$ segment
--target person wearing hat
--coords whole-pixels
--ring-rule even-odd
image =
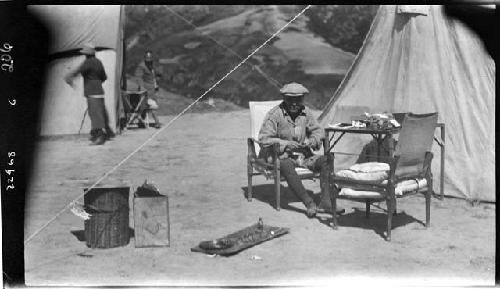
[[[320,149],[322,142],[322,130],[317,121],[309,109],[304,104],[304,97],[309,91],[302,85],[298,83],[288,83],[280,91],[283,96],[283,102],[269,111],[265,117],[259,133],[259,141],[262,143],[263,147],[259,154],[259,158],[263,158],[268,162],[272,162],[270,146],[275,143],[279,143],[280,151],[280,170],[281,174],[286,180],[290,189],[306,206],[306,213],[308,217],[313,217],[319,211],[332,211],[328,185],[328,170],[325,156],[313,154],[311,151]],[[313,199],[308,194],[302,183],[300,178],[295,170],[296,166],[303,166],[315,172],[320,172],[321,201],[319,205],[316,205]],[[344,210],[339,209],[336,213],[342,213]]]
[[[144,110],[141,116],[144,118],[149,110],[155,122],[154,127],[156,128],[160,128],[161,124],[154,111],[159,108],[156,94],[159,88],[157,81],[157,77],[162,75],[155,70],[153,60],[154,60],[152,52],[148,50],[144,55],[144,61],[139,64],[135,72],[135,76],[137,80],[138,86],[138,90],[143,89],[147,91],[147,98],[148,110]]]
[[[65,80],[67,83],[73,87],[73,80],[77,75],[82,74],[84,85],[84,96],[87,98],[88,112],[91,122],[90,140],[92,144],[99,145],[104,144],[107,139],[115,135],[109,126],[108,121],[109,120],[105,106],[104,97],[104,92],[102,84],[107,78],[102,62],[95,57],[95,48],[93,44],[88,43],[83,46],[80,52],[86,56],[85,60],[75,69],[66,75]]]

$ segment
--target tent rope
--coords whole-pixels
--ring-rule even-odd
[[[69,203],[48,221],[27,238],[24,242],[25,245],[61,215],[75,202],[84,196],[88,192],[90,191],[103,180],[140,150],[160,133],[169,127],[179,118],[206,95],[218,85],[233,72],[241,66],[257,52],[280,33],[307,10],[313,5],[309,5],[300,12],[277,31],[243,60],[226,74],[199,97],[165,125],[152,135],[143,143],[107,172],[83,193]]]
[[[258,65],[248,64],[250,66],[254,69],[269,82],[274,86],[279,89],[282,87],[281,83],[265,73]],[[208,38],[214,42],[221,47],[227,50],[237,57],[241,60],[243,60],[243,57],[239,55],[239,54],[229,47],[220,42],[214,38],[207,34],[201,34],[204,36]],[[173,14],[191,26],[196,30],[200,32],[200,28],[195,25],[190,21],[172,9],[165,5],[164,7],[168,10]]]

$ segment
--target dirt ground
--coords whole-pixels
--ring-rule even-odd
[[[267,181],[262,177],[254,177],[254,201],[248,202],[244,196],[247,186],[246,167],[246,138],[250,131],[248,110],[241,111],[187,114],[161,133],[101,183],[105,184],[124,182],[133,190],[147,179],[154,182],[161,192],[169,196],[170,210],[171,246],[162,248],[135,248],[133,237],[127,246],[109,249],[90,249],[75,236],[84,229],[84,221],[67,210],[25,246],[26,284],[31,285],[150,285],[301,285],[374,284],[435,285],[493,285],[495,272],[495,204],[481,204],[473,206],[462,200],[446,198],[442,201],[433,198],[431,209],[431,227],[426,230],[421,223],[425,220],[425,202],[421,196],[399,199],[391,242],[385,241],[381,234],[385,227],[385,203],[373,207],[369,222],[364,216],[364,204],[346,201],[340,203],[348,212],[340,218],[340,228],[333,231],[329,225],[329,215],[321,215],[309,220],[304,213],[304,207],[288,190],[282,190],[282,211],[275,211],[272,181]],[[87,136],[46,139],[39,142],[37,163],[26,206],[25,233],[28,237],[84,191],[83,187],[90,185],[123,159],[157,130],[128,130],[103,146],[88,146]],[[189,251],[201,241],[215,239],[255,223],[261,216],[265,224],[290,228],[290,233],[248,249],[230,257],[212,256]],[[306,187],[318,198],[319,182],[306,181]],[[164,124],[171,120],[169,116],[160,118]],[[130,225],[133,229],[133,217],[131,209]]]

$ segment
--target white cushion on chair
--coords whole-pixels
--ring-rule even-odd
[[[405,180],[400,182],[396,185],[395,190],[395,196],[402,196],[404,193],[418,190],[427,189],[427,181],[424,177],[423,179]],[[348,187],[344,187],[340,190],[339,195],[342,196],[358,197],[360,198],[367,197],[365,198],[381,197],[386,194],[383,192],[373,191],[359,190],[352,188]],[[387,184],[387,179],[381,183],[383,184]]]
[[[353,165],[348,169],[355,172],[359,172],[363,173],[370,172],[389,171],[391,169],[390,168],[389,164],[385,163],[377,162],[367,162],[363,163],[358,163]]]
[[[338,171],[335,176],[355,181],[372,181],[376,182],[380,181],[383,185],[387,184],[388,173],[390,168],[389,164],[376,162],[369,162],[356,164],[347,169]],[[395,191],[396,196],[401,196],[403,193],[427,188],[427,181],[424,177],[423,179],[407,180],[402,181],[396,184]],[[354,184],[346,187],[343,187],[339,193],[340,196],[363,197],[376,197],[383,196],[384,192],[371,191],[356,189],[356,185]]]
[[[369,198],[382,197],[386,195],[382,192],[372,191],[367,191],[357,190],[350,188],[342,188],[339,193],[339,196],[345,196],[363,198]]]
[[[306,168],[298,167],[296,167],[295,170],[299,176],[303,176],[308,175],[312,176],[315,174],[312,171]]]
[[[388,172],[390,168],[388,164],[386,163],[370,162],[362,163],[356,164],[352,166],[348,169],[341,170],[334,174],[339,177],[355,181],[357,180],[362,181],[382,181],[388,178]]]
[[[294,168],[299,176],[305,178],[312,177],[316,174],[310,170],[306,168],[298,167]],[[260,173],[265,175],[267,179],[272,178],[273,172],[272,170],[267,170],[262,168],[258,169],[259,168],[254,167],[254,172]]]
[[[398,183],[397,184],[395,188],[395,194],[398,195],[402,195],[403,193],[417,190],[426,189],[427,187],[427,180],[424,178],[421,179],[405,180]]]

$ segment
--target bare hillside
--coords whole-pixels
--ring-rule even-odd
[[[299,12],[301,7],[295,5],[231,6],[209,6],[199,5],[192,7],[171,5],[173,6],[154,6],[154,14],[150,10],[148,19],[137,18],[126,27],[135,33],[128,33],[127,70],[130,75],[141,59],[143,52],[147,49],[153,50],[164,73],[160,85],[167,90],[191,98],[197,98],[232,69],[283,26]],[[351,64],[355,55],[332,46],[320,36],[309,29],[309,16],[303,14],[221,83],[207,96],[226,100],[246,108],[248,100],[266,100],[279,98],[278,88],[285,83],[293,81],[301,82],[312,91],[308,99],[310,105],[320,110],[333,93]],[[138,13],[139,7],[129,6],[127,14]],[[148,32],[141,33],[141,29]]]

